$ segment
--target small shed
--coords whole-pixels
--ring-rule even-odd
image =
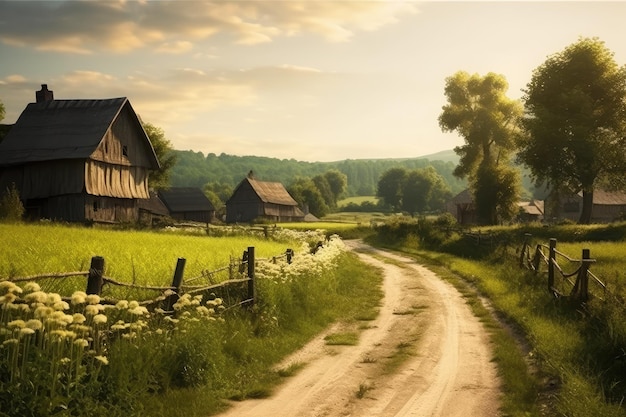
[[[607,191],[600,189],[593,191],[593,201],[591,223],[607,223],[624,219],[626,215],[626,192],[618,191]],[[579,221],[582,210],[583,201],[582,191],[575,194],[571,194],[559,197],[557,194],[551,194],[546,200],[546,218],[553,219],[566,219],[574,221]]]
[[[138,199],[139,217],[139,223],[150,226],[162,222],[170,217],[169,211],[158,195],[156,191],[150,191],[150,199]]]
[[[540,200],[532,200],[530,201],[526,201],[518,202],[519,212],[519,220],[523,222],[539,222],[543,220],[544,216],[544,201]]]
[[[297,203],[280,182],[267,182],[254,179],[252,171],[243,179],[235,189],[232,195],[226,203],[226,223],[245,222],[249,222],[257,220],[268,220],[276,222],[299,222],[304,220],[305,215],[299,207]]]
[[[0,144],[0,194],[14,183],[26,208],[26,215],[32,218],[45,218],[75,222],[137,222],[139,217],[138,199],[149,199],[148,171],[159,168],[159,162],[150,141],[128,99],[124,97],[107,99],[55,100],[44,83],[41,90],[36,92],[36,102],[28,105]]]
[[[477,220],[476,210],[473,198],[469,189],[465,189],[448,201],[446,205],[447,211],[455,217],[458,223],[464,225],[471,224],[475,224]]]
[[[204,194],[201,189],[192,187],[174,187],[169,189],[159,191],[158,196],[167,208],[171,218],[179,220],[209,223],[215,218],[215,208],[208,198]]]

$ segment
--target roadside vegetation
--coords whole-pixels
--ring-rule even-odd
[[[267,396],[278,381],[296,371],[274,369],[281,358],[299,348],[333,321],[344,320],[356,322],[375,315],[382,293],[380,272],[358,261],[356,256],[345,251],[341,239],[330,237],[313,255],[310,242],[324,239],[323,235],[310,232],[285,231],[286,240],[278,242],[256,237],[210,237],[177,231],[157,233],[90,229],[64,226],[1,225],[4,240],[0,284],[0,416],[161,416],[205,416],[225,409],[228,400]],[[100,297],[83,293],[84,281],[72,289],[67,282],[53,290],[35,283],[13,283],[6,278],[27,274],[84,269],[89,255],[100,254],[111,260],[117,279],[150,284],[156,276],[171,279],[171,257],[185,256],[201,265],[220,265],[247,246],[259,248],[259,256],[271,256],[283,250],[287,243],[296,250],[291,263],[264,261],[256,265],[257,296],[253,307],[229,307],[215,293],[183,295],[174,306],[174,315],[160,309],[148,310],[133,299],[122,299],[115,305],[105,305]],[[60,295],[71,295],[71,301],[64,301]]]
[[[483,318],[495,344],[495,358],[504,382],[505,395],[504,412],[509,415],[625,416],[626,412],[623,405],[626,389],[624,378],[626,374],[626,326],[624,322],[624,286],[626,263],[625,224],[585,226],[571,225],[549,227],[530,225],[482,229],[483,234],[491,233],[494,239],[490,245],[479,245],[446,226],[445,218],[434,220],[398,218],[378,228],[377,236],[370,239],[371,243],[398,250],[416,257],[459,288],[478,316]],[[547,243],[550,237],[558,239],[560,251],[579,258],[581,248],[588,248],[597,262],[592,265],[591,271],[605,281],[610,292],[617,295],[618,301],[604,301],[597,296],[583,304],[573,302],[566,297],[554,298],[547,290],[546,268],[538,274],[519,268],[519,250],[527,234],[531,234],[535,243]],[[479,300],[485,296],[496,313],[491,313]]]

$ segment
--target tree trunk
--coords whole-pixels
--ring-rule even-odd
[[[583,201],[581,214],[578,223],[581,224],[587,224],[591,223],[593,203],[593,190],[589,191],[583,190]]]

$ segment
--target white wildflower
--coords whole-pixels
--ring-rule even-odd
[[[71,299],[71,303],[74,305],[82,304],[86,302],[87,295],[85,292],[81,291],[77,291],[72,294]]]

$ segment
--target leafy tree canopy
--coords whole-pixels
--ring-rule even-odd
[[[513,208],[506,207],[513,204],[494,188],[490,186],[494,176],[507,183],[500,186],[509,190],[517,199],[519,183],[514,170],[505,175],[496,175],[510,165],[510,154],[515,150],[515,138],[518,128],[517,123],[522,113],[522,104],[505,96],[509,85],[504,76],[492,73],[482,76],[460,71],[446,79],[445,92],[448,102],[442,109],[439,119],[439,125],[443,131],[456,131],[464,138],[465,144],[454,149],[461,158],[454,172],[459,177],[468,177],[474,196],[479,222],[492,225],[498,221],[498,213],[506,213]]]
[[[151,142],[160,165],[160,169],[151,171],[149,175],[149,184],[151,188],[156,190],[165,188],[169,188],[171,171],[176,163],[176,157],[171,143],[165,136],[165,132],[161,128],[147,122],[143,123],[143,127]]]
[[[322,217],[329,213],[329,208],[319,190],[316,186],[312,179],[306,178],[298,178],[287,189],[290,195],[298,202],[301,207],[308,207],[309,212],[318,217]]]
[[[397,167],[388,170],[383,173],[378,181],[377,194],[376,194],[379,198],[383,199],[385,204],[395,210],[400,210],[402,206],[403,189],[408,173],[408,172],[405,168]]]
[[[594,188],[601,182],[619,184],[626,169],[626,67],[617,64],[611,51],[598,38],[583,38],[561,51],[551,56],[540,66],[534,70],[532,78],[524,92],[524,100],[526,115],[523,120],[523,134],[520,138],[520,150],[518,158],[528,166],[537,181],[546,181],[555,189],[566,189],[571,192],[583,191],[583,209],[579,222],[590,223]]]

